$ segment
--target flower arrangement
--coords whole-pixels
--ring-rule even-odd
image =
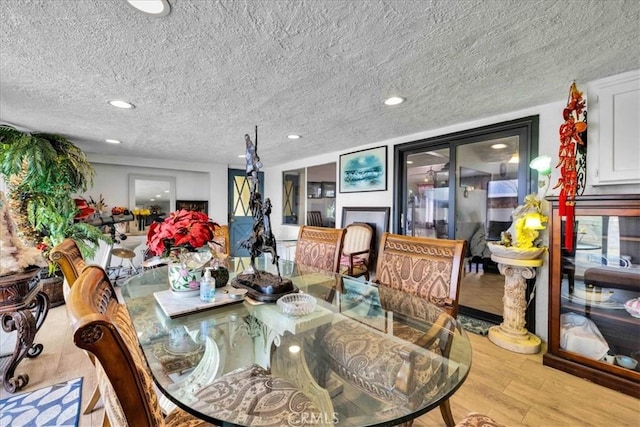
[[[147,244],[150,251],[153,255],[166,256],[172,254],[177,255],[175,251],[193,251],[204,246],[214,238],[214,231],[219,225],[211,220],[205,213],[185,210],[180,210],[171,213],[163,222],[155,222],[150,225],[147,237]]]
[[[141,209],[137,208],[132,211],[132,212],[136,217],[143,216],[147,216],[151,215],[151,211],[149,209],[143,208]]]

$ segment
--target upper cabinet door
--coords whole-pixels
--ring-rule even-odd
[[[594,82],[588,86],[588,172],[589,184],[594,185],[629,184],[640,184],[640,69]]]

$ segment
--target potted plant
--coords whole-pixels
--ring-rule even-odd
[[[169,281],[171,290],[182,295],[190,295],[198,291],[202,267],[213,257],[207,246],[208,242],[213,242],[215,229],[220,226],[211,220],[206,214],[200,212],[184,210],[180,210],[171,213],[163,222],[154,222],[150,225],[147,237],[147,243],[150,253],[158,256],[169,257],[174,261],[169,266]],[[202,248],[207,248],[206,252],[196,252]]]
[[[13,215],[19,233],[24,240],[43,251],[45,256],[52,247],[67,237],[75,238],[85,258],[94,256],[99,240],[109,241],[108,237],[103,235],[97,227],[75,221],[77,210],[72,194],[86,191],[93,181],[94,169],[84,153],[70,141],[59,135],[43,133],[30,133],[21,131],[9,125],[0,125],[0,171],[8,187],[7,204]],[[62,294],[62,280],[51,289],[44,288],[52,300],[53,306],[63,303]],[[54,263],[49,263],[48,275],[60,276],[57,272]]]

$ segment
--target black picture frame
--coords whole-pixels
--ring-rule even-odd
[[[375,270],[376,260],[379,249],[381,238],[383,233],[389,231],[390,207],[343,207],[341,222],[343,229],[349,224],[356,222],[363,222],[371,225],[374,229],[374,252],[370,259],[370,268]]]
[[[184,209],[186,210],[200,212],[208,214],[208,201],[188,200],[176,200],[176,210],[180,210]]]
[[[375,148],[367,149],[340,155],[339,170],[339,189],[340,193],[362,192],[375,191],[387,191],[387,145]]]

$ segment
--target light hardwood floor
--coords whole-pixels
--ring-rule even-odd
[[[560,371],[542,365],[542,353],[535,355],[521,355],[498,348],[485,337],[469,334],[473,350],[473,359],[471,371],[466,381],[450,400],[454,417],[458,421],[471,411],[482,412],[509,426],[617,426],[640,426],[640,400],[597,385]],[[17,372],[28,373],[31,381],[23,391],[30,391],[68,379],[83,376],[83,408],[88,400],[95,384],[94,369],[86,355],[74,346],[65,306],[61,306],[51,310],[35,341],[44,344],[44,352],[36,358],[22,360]],[[437,409],[415,420],[414,426],[423,427],[445,425]],[[102,404],[98,402],[98,408],[92,414],[81,416],[80,427],[99,426],[102,414]],[[3,388],[0,392],[0,398],[6,397],[7,393]]]

